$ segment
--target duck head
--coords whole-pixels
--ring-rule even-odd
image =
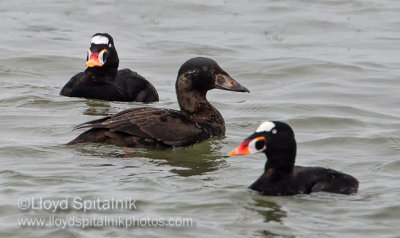
[[[293,167],[294,165],[296,153],[296,143],[293,130],[288,124],[277,121],[266,121],[261,124],[253,134],[248,137],[235,149],[230,152],[230,156],[239,155],[245,155],[259,153],[264,153],[268,159],[267,163],[273,167]]]
[[[91,41],[91,45],[89,49],[88,48],[86,67],[96,69],[105,68],[118,68],[119,60],[117,52],[115,48],[113,38],[109,34],[105,33],[97,33],[92,36]]]
[[[182,91],[187,92],[192,91],[196,91],[205,96],[207,92],[212,89],[220,89],[232,91],[243,92],[249,92],[249,90],[241,85],[226,73],[214,60],[204,57],[197,57],[189,60],[184,63],[181,67],[178,72],[178,78],[176,84],[177,92]]]

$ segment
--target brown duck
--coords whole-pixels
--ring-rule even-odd
[[[144,148],[150,147],[161,148],[180,147],[189,145],[200,142],[209,138],[219,138],[225,136],[225,123],[223,118],[217,109],[210,104],[206,97],[208,91],[215,88],[220,89],[241,92],[249,92],[249,90],[241,85],[230,77],[214,60],[203,57],[197,57],[189,60],[183,64],[179,70],[176,85],[176,91],[179,105],[181,110],[151,108],[147,107],[135,108],[129,109],[121,112],[98,120],[90,121],[76,127],[79,128],[91,128],[69,143],[69,145],[88,142],[99,143],[104,143],[127,147]]]

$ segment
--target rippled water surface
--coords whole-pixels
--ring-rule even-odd
[[[233,0],[219,1],[120,1],[116,0],[98,1],[16,1],[0,1],[1,50],[0,69],[0,182],[0,237],[245,237],[400,237],[400,231],[400,121],[400,1],[394,0],[266,1],[262,0],[246,1]],[[83,131],[72,129],[78,124],[129,108],[143,106],[139,103],[117,103],[58,96],[61,87],[76,73],[83,70],[90,37],[97,32],[108,32],[113,36],[120,59],[120,67],[135,70],[150,80],[159,91],[161,101],[149,106],[178,108],[174,87],[177,71],[185,60],[198,55],[212,57],[235,79],[251,90],[251,94],[214,90],[207,96],[225,118],[228,133],[224,139],[207,141],[188,148],[162,151],[130,150],[111,146],[92,144],[69,147],[63,145]],[[360,181],[359,194],[348,196],[322,193],[283,197],[260,196],[246,189],[262,173],[265,159],[262,154],[230,158],[227,154],[265,120],[280,120],[288,122],[294,128],[298,145],[297,164],[328,167],[351,174]],[[193,226],[172,228],[75,227],[21,228],[18,223],[19,218],[50,216],[65,218],[89,216],[134,216],[138,218],[193,218]],[[43,209],[18,209],[18,200],[22,198],[58,201],[78,197],[84,199],[136,199],[137,210],[99,211],[86,212],[72,208],[54,212]]]

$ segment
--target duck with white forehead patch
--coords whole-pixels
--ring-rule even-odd
[[[268,121],[261,124],[258,128],[255,133],[246,138],[237,148],[230,153],[231,156],[236,155],[245,155],[259,153],[264,153],[267,158],[264,172],[258,180],[252,184],[249,188],[258,192],[263,195],[272,195],[277,196],[284,195],[307,194],[314,192],[327,192],[343,194],[350,194],[358,192],[358,181],[350,175],[330,169],[319,167],[309,167],[295,166],[296,148],[296,143],[293,130],[288,124],[277,121]]]
[[[115,48],[113,39],[108,33],[95,33],[91,39],[91,45],[88,51],[86,64],[87,68],[84,72],[81,72],[72,77],[68,83],[61,90],[60,95],[72,97],[79,97],[104,100],[109,101],[120,101],[155,102],[159,100],[158,94],[154,86],[143,77],[137,73],[127,69],[118,70],[119,60],[117,52]]]

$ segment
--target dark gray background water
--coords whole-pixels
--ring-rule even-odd
[[[259,1],[156,1],[69,1],[63,0],[23,1],[0,1],[0,82],[0,175],[1,179],[0,206],[0,237],[126,237],[131,236],[164,237],[400,237],[400,162],[399,158],[400,146],[400,2],[396,0]],[[213,58],[235,79],[250,89],[251,94],[237,93],[215,90],[207,96],[225,118],[227,129],[226,138],[202,143],[185,149],[169,151],[137,151],[126,157],[123,149],[111,146],[87,145],[68,147],[62,145],[82,132],[72,130],[75,125],[132,107],[139,107],[141,103],[113,103],[58,96],[60,89],[75,73],[83,70],[90,37],[97,32],[108,32],[113,36],[120,58],[120,67],[135,70],[150,80],[158,90],[161,101],[150,106],[178,108],[174,87],[177,71],[182,63],[192,57],[201,55]],[[248,191],[247,187],[262,173],[265,159],[262,154],[230,158],[226,155],[265,120],[280,120],[288,122],[295,130],[298,143],[297,164],[333,168],[353,175],[360,180],[359,194],[354,195],[315,194],[285,197],[263,197]],[[182,229],[156,228],[127,229],[110,227],[94,229],[20,228],[16,218],[32,215],[51,215],[51,212],[21,211],[16,205],[20,197],[59,199],[67,196],[98,197],[105,199],[132,197],[138,200],[138,210],[133,212],[134,216],[165,217],[192,217],[196,226]],[[53,216],[84,215],[78,211],[60,211]]]

